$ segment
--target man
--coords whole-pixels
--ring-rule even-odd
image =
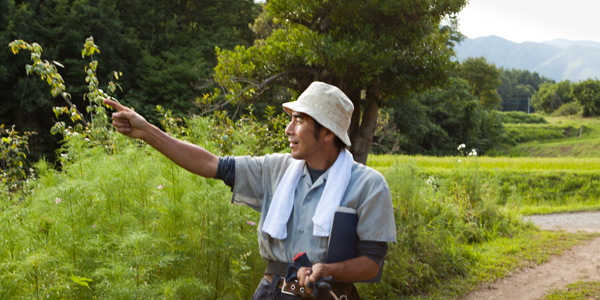
[[[273,154],[260,157],[219,157],[198,146],[173,138],[149,123],[140,115],[110,99],[103,102],[119,111],[113,115],[113,124],[117,131],[130,137],[143,140],[182,167],[203,177],[220,179],[233,188],[233,203],[251,207],[261,213],[258,229],[258,239],[261,256],[269,262],[264,276],[252,299],[297,299],[304,296],[313,296],[303,288],[330,276],[337,282],[351,282],[333,284],[333,294],[338,298],[359,299],[352,282],[367,280],[376,276],[387,252],[387,242],[395,242],[395,225],[390,191],[383,176],[374,170],[353,161],[352,156],[345,148],[351,144],[347,133],[353,110],[352,103],[343,92],[336,87],[322,82],[313,82],[296,101],[282,104],[292,119],[285,131],[290,143],[291,154]],[[355,209],[358,217],[357,233],[359,240],[356,258],[334,263],[325,263],[330,228],[334,211],[340,206]],[[304,293],[297,295],[282,294],[287,267],[297,254],[304,251],[313,266],[297,269],[298,284]]]

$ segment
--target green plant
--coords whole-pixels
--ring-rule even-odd
[[[551,300],[584,299],[598,299],[600,296],[600,282],[586,281],[580,281],[573,283],[569,284],[563,289],[554,289],[543,297],[544,300]]]
[[[90,121],[87,120],[84,114],[80,112],[70,100],[71,96],[66,91],[63,78],[59,73],[57,67],[64,67],[59,63],[55,61],[51,63],[46,60],[41,60],[43,48],[35,42],[30,44],[22,40],[15,40],[8,45],[16,55],[20,50],[25,49],[31,52],[32,65],[26,65],[27,74],[37,74],[51,86],[51,93],[53,97],[60,96],[67,102],[68,106],[58,107],[54,107],[53,110],[57,119],[63,114],[68,115],[74,126],[67,126],[65,122],[59,121],[51,128],[51,134],[62,133],[65,139],[76,134],[82,134],[85,138],[89,138],[96,144],[103,144],[107,141],[106,128],[108,121],[108,117],[105,109],[102,104],[102,99],[109,98],[116,100],[99,88],[99,84],[96,73],[98,62],[93,59],[93,55],[100,52],[99,48],[94,42],[93,37],[88,37],[85,42],[81,53],[83,58],[89,56],[91,59],[90,63],[85,68],[86,76],[85,80],[88,84],[88,93],[84,94],[84,99],[87,99],[90,105],[85,109],[89,115]],[[108,85],[109,92],[114,92],[118,85],[111,81]],[[117,80],[120,73],[113,71],[113,75]]]
[[[552,116],[573,116],[578,115],[582,113],[582,107],[576,102],[570,102],[560,106],[558,109],[553,112]]]
[[[11,192],[18,191],[33,173],[33,170],[27,168],[26,153],[24,152],[28,150],[28,138],[36,132],[25,132],[21,135],[14,129],[14,125],[9,129],[4,128],[4,123],[0,127],[0,135],[1,139],[0,144],[0,148],[1,152],[0,157],[0,167],[2,171],[0,178],[2,184],[4,188]]]

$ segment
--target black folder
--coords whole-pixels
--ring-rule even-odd
[[[355,209],[345,207],[338,207],[334,215],[330,232],[326,258],[326,263],[333,263],[342,261],[357,257],[357,251],[358,237],[356,231],[358,223],[358,217]],[[383,268],[383,263],[377,275],[373,278],[362,282],[367,282],[376,283],[380,282]]]

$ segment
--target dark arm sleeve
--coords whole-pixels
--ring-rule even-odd
[[[366,241],[360,240],[357,246],[357,250],[358,256],[365,256],[371,259],[377,263],[381,267],[384,259],[388,251],[388,246],[387,242],[370,241]]]
[[[235,182],[235,159],[229,155],[225,157],[220,157],[219,160],[217,172],[214,178],[222,180],[226,185],[232,188]]]

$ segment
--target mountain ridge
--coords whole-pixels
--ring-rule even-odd
[[[562,39],[544,42],[528,42],[516,43],[497,36],[488,36],[471,39],[467,38],[457,45],[455,49],[457,58],[462,61],[470,57],[484,57],[490,63],[502,68],[528,70],[552,79],[558,82],[565,80],[576,82],[588,79],[600,79],[600,43],[589,41],[573,41]]]

